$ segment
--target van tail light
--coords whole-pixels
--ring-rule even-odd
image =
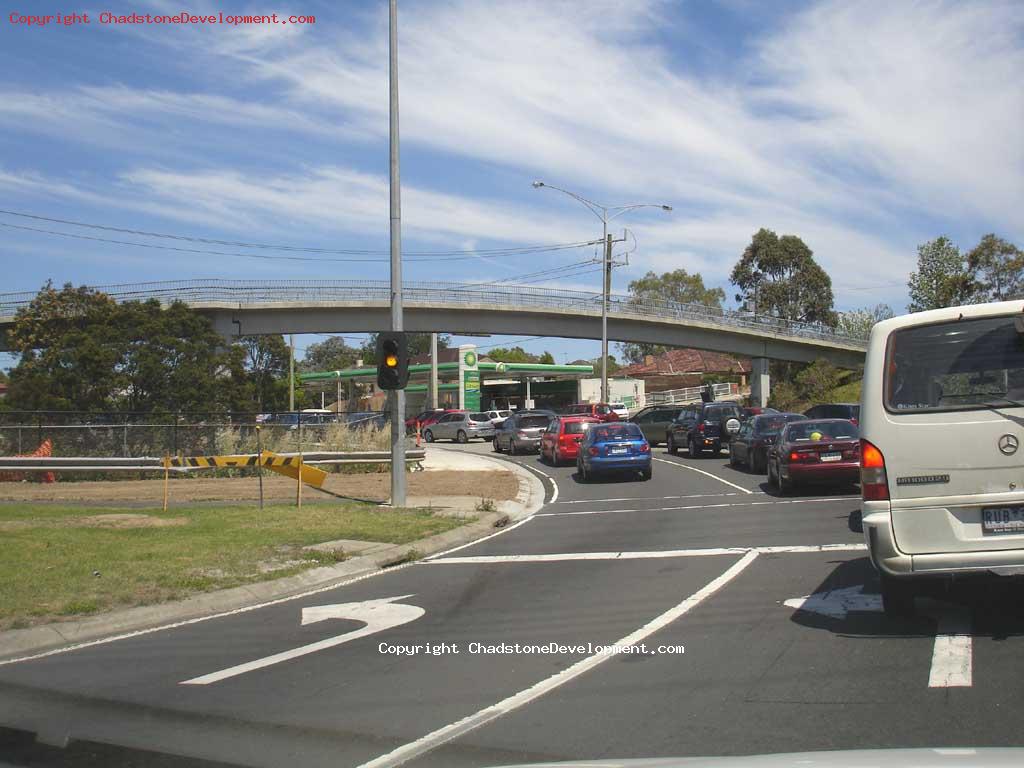
[[[890,500],[885,467],[884,457],[878,448],[866,440],[860,439],[861,467],[861,481],[862,499],[866,501],[873,501]]]
[[[650,450],[649,443],[645,442],[640,445],[638,449],[640,453],[648,453]]]
[[[705,429],[705,427],[704,423],[700,423],[697,427],[698,432],[703,433],[704,433]]]
[[[595,446],[591,446],[589,449],[589,454],[592,456],[596,456],[600,455],[600,450],[599,448]]]

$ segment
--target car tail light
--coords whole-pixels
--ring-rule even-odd
[[[878,448],[866,440],[860,439],[861,467],[861,479],[862,499],[874,501],[889,500],[889,492],[885,467],[884,457]]]
[[[640,453],[647,453],[650,451],[650,447],[648,443],[645,442],[640,445],[638,449]]]
[[[790,451],[788,458],[789,463],[808,463],[817,460],[817,455],[815,452],[807,451]]]
[[[589,449],[589,455],[593,456],[597,456],[600,455],[600,449],[595,446],[591,446]]]

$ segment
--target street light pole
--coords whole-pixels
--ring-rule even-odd
[[[664,211],[671,212],[673,207],[665,204],[633,204],[617,206],[607,206],[596,203],[568,190],[540,181],[533,181],[533,188],[549,188],[563,193],[579,201],[602,221],[603,229],[602,237],[603,265],[601,359],[601,400],[605,403],[610,402],[607,371],[608,349],[607,319],[611,288],[612,252],[613,239],[608,233],[608,221],[622,214],[635,209],[649,207],[659,208]]]
[[[390,124],[389,128],[390,148],[390,231],[391,329],[395,331],[403,331],[400,180],[399,169],[399,120],[397,40],[397,0],[389,0],[389,104]],[[405,391],[401,389],[389,391],[389,405],[391,413],[391,506],[404,506],[406,501],[405,431],[404,427]]]

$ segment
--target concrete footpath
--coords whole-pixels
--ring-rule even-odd
[[[519,492],[515,500],[496,502],[494,511],[480,512],[475,509],[480,501],[487,498],[485,489],[477,496],[408,497],[406,506],[434,509],[440,514],[475,517],[475,521],[456,529],[405,544],[389,544],[369,547],[365,553],[335,565],[310,569],[294,576],[196,595],[183,600],[119,610],[78,619],[0,633],[0,660],[9,657],[84,642],[113,634],[143,630],[151,627],[234,610],[369,576],[384,569],[472,542],[508,524],[528,517],[544,506],[544,486],[536,476],[515,464],[437,446],[428,446],[422,471],[511,471],[519,481]]]

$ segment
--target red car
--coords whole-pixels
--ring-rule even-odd
[[[817,484],[844,485],[858,482],[860,466],[860,445],[858,427],[848,419],[820,419],[797,421],[787,424],[768,456],[768,482],[783,494],[801,484]]]
[[[457,409],[440,409],[438,410],[425,411],[414,417],[410,418],[405,421],[406,427],[410,434],[415,434],[418,420],[421,429],[436,422],[440,417],[449,413],[464,412]]]
[[[552,420],[546,431],[542,434],[540,448],[540,456],[542,461],[547,461],[555,465],[565,462],[573,462],[577,459],[579,445],[589,425],[601,423],[599,419],[586,416],[564,416]]]
[[[582,403],[570,405],[564,410],[564,414],[568,416],[585,416],[590,417],[602,422],[619,421],[620,417],[612,410],[611,406],[605,403]]]

